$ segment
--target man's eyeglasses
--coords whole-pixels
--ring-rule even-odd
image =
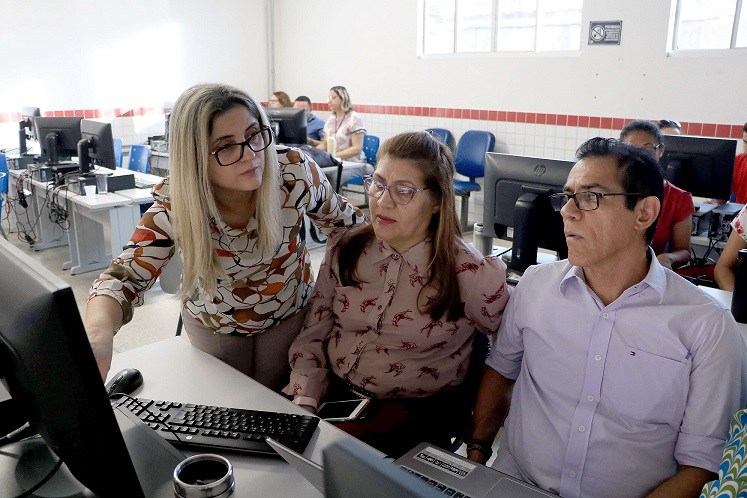
[[[225,145],[220,147],[210,154],[215,156],[219,165],[224,166],[228,166],[236,163],[242,159],[245,147],[249,147],[254,152],[258,152],[267,148],[272,142],[273,138],[272,133],[270,128],[266,126],[261,126],[259,130],[252,133],[245,141],[238,143]]]
[[[380,198],[387,189],[391,198],[394,203],[401,205],[405,205],[412,201],[416,193],[425,190],[429,188],[416,188],[397,183],[390,185],[381,182],[370,176],[365,176],[363,180],[364,187],[368,195],[374,198]]]
[[[586,211],[591,211],[596,210],[599,206],[599,202],[600,198],[608,196],[641,196],[644,194],[638,193],[603,193],[587,191],[583,191],[572,194],[561,193],[550,195],[551,206],[557,211],[560,211],[567,202],[573,199],[576,206],[579,210]]]

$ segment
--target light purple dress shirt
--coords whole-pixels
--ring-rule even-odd
[[[487,364],[509,379],[516,379],[504,433],[494,467],[566,497],[642,496],[678,472],[678,464],[700,467],[716,472],[721,458],[731,415],[745,406],[747,379],[747,347],[732,316],[699,289],[672,272],[661,267],[652,251],[650,269],[644,280],[628,289],[617,299],[606,307],[586,284],[582,269],[563,261],[529,268],[512,294]]]

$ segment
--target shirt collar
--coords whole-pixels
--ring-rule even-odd
[[[650,288],[658,294],[660,304],[664,297],[666,289],[666,274],[664,268],[659,262],[652,248],[649,245],[648,249],[649,265],[649,269],[643,280],[624,292],[626,293],[633,289],[640,291],[647,287]],[[582,268],[574,265],[570,265],[569,270],[560,282],[559,287],[560,292],[564,295],[570,281],[576,281],[586,285],[583,270]]]
[[[413,269],[417,271],[420,276],[427,276],[428,259],[430,255],[430,239],[427,239],[415,245],[403,254],[398,253],[385,241],[375,238],[373,242],[371,250],[373,251],[372,263],[379,263],[389,258],[396,259],[401,258]]]

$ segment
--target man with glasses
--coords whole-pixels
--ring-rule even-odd
[[[697,496],[703,484],[714,477],[720,463],[730,416],[745,405],[747,380],[747,348],[730,313],[682,278],[662,267],[649,246],[660,209],[663,181],[655,160],[640,149],[613,139],[593,138],[577,149],[578,161],[569,174],[564,193],[551,198],[563,217],[569,259],[529,268],[513,292],[489,357],[476,404],[468,456],[476,461],[485,462],[500,425],[506,427],[493,467],[566,497],[589,496]]]

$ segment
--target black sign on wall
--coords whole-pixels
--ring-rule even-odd
[[[620,45],[622,25],[622,20],[618,21],[590,21],[588,44],[590,45],[601,44],[608,44]]]

